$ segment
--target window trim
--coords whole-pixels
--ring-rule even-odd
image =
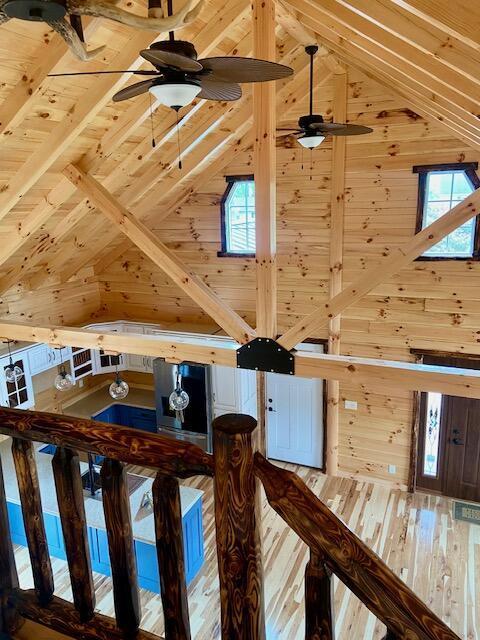
[[[221,241],[221,250],[217,252],[217,257],[251,258],[255,258],[255,253],[231,252],[227,250],[226,223],[226,203],[230,193],[236,183],[244,181],[254,181],[254,174],[247,174],[245,175],[239,175],[225,176],[225,178],[227,185],[220,202]]]
[[[460,162],[458,163],[447,163],[428,165],[417,165],[412,168],[412,172],[419,174],[416,222],[415,233],[422,232],[426,189],[427,176],[429,172],[438,171],[463,171],[475,190],[480,188],[480,179],[476,171],[478,168],[478,162]],[[447,260],[456,261],[480,261],[480,215],[476,215],[473,248],[473,256],[418,256],[415,261],[443,261]]]

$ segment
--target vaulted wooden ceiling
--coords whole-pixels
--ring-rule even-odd
[[[106,20],[91,19],[85,31],[89,48],[107,45],[100,57],[88,62],[77,62],[60,39],[43,24],[12,21],[0,27],[0,62],[2,73],[0,97],[0,296],[12,288],[34,290],[47,284],[66,283],[94,264],[98,274],[132,246],[87,202],[62,172],[72,162],[91,174],[147,225],[161,228],[161,222],[239,154],[252,146],[252,88],[244,85],[244,97],[236,103],[220,103],[198,100],[181,111],[180,128],[183,168],[177,166],[176,114],[160,105],[154,112],[155,145],[153,149],[148,94],[123,103],[112,103],[111,96],[131,79],[130,75],[63,78],[47,78],[48,72],[148,68],[138,52],[163,35],[140,32]],[[480,150],[480,9],[467,0],[283,0],[277,7],[277,60],[294,67],[295,76],[277,84],[278,126],[294,124],[308,92],[308,62],[302,46],[317,41],[321,45],[316,77],[317,91],[346,67],[358,69],[383,86],[388,94],[397,93],[414,112],[438,125],[476,151]],[[177,34],[194,42],[200,57],[215,55],[252,55],[250,4],[245,0],[231,0],[223,4],[208,0],[196,22]],[[147,9],[145,0],[119,2],[126,9],[143,15]]]

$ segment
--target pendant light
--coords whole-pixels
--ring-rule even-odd
[[[177,412],[181,412],[186,409],[189,404],[189,397],[186,391],[182,389],[181,384],[181,377],[180,368],[178,365],[176,368],[176,374],[175,387],[173,391],[169,397],[169,404],[171,409]]]
[[[63,347],[60,347],[60,357],[61,361],[59,374],[56,377],[54,383],[55,388],[60,391],[65,391],[71,389],[75,386],[75,382],[71,374],[67,373],[64,362],[62,357]]]
[[[18,366],[14,365],[10,347],[11,340],[7,340],[7,344],[9,356],[9,366],[5,370],[5,378],[8,383],[14,383],[18,381],[24,374],[23,370]]]
[[[129,391],[129,385],[122,379],[118,370],[118,361],[117,359],[116,368],[116,378],[114,382],[110,385],[109,389],[109,393],[112,398],[116,400],[123,399],[128,395]]]

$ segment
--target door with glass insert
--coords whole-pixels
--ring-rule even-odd
[[[422,393],[421,405],[417,476],[417,488],[423,489],[463,500],[480,501],[480,400],[448,396],[437,393]]]

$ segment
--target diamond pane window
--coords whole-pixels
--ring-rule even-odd
[[[255,255],[255,184],[251,177],[227,179],[228,185],[222,200],[222,250],[219,255]]]
[[[460,164],[457,170],[455,165],[450,165],[446,168],[414,168],[420,175],[419,187],[420,191],[417,227],[418,231],[432,224],[469,195],[479,186],[479,181],[473,164],[465,166]],[[425,252],[422,257],[431,259],[458,258],[468,259],[477,256],[477,218],[472,218]]]
[[[440,426],[442,403],[442,395],[439,393],[427,393],[426,421],[425,428],[424,456],[423,465],[423,475],[431,477],[437,477],[438,473],[440,434]]]

